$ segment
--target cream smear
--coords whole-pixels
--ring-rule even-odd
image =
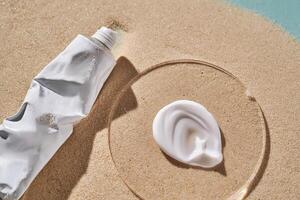
[[[33,79],[24,101],[18,113],[11,117],[5,119],[0,126],[0,199],[10,200],[15,199],[19,199],[34,179],[59,148],[68,138],[71,134],[73,130],[73,125],[86,116],[90,111],[104,83],[115,66],[116,62],[110,50],[114,43],[116,38],[116,33],[108,28],[102,27],[90,38],[79,35],[52,61]]]
[[[186,164],[206,168],[212,168],[219,164],[223,159],[221,137],[219,126],[211,113],[201,104],[187,100],[179,100],[169,104],[161,109],[157,114],[153,122],[153,136],[156,142],[165,153],[175,159]]]

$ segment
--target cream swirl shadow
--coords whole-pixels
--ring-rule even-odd
[[[167,105],[160,110],[155,117],[153,123],[153,136],[156,142],[166,154],[179,161],[189,165],[205,168],[211,168],[221,163],[223,159],[222,150],[222,146],[220,130],[216,120],[210,112],[202,105],[193,101],[185,100],[178,100]]]

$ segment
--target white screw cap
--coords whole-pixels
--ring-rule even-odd
[[[116,42],[117,38],[117,32],[114,31],[106,27],[100,27],[102,28],[98,29],[94,35],[92,35],[92,37],[98,40],[104,44],[104,45],[110,49],[111,49]]]

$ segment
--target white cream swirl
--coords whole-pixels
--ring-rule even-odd
[[[219,164],[223,160],[221,138],[220,130],[216,121],[210,112],[205,107],[198,103],[187,100],[180,100],[169,104],[161,109],[157,114],[153,122],[153,135],[156,142],[164,152],[173,158],[188,165],[197,166],[205,168],[211,168]]]

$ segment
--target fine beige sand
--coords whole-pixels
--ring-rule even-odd
[[[115,166],[110,154],[107,124],[113,102],[123,86],[127,84],[131,79],[154,64],[171,59],[189,58],[204,60],[218,65],[235,75],[255,98],[263,110],[268,126],[270,138],[270,150],[266,163],[266,168],[259,182],[247,199],[300,199],[300,169],[299,157],[300,91],[300,44],[285,32],[270,22],[255,14],[232,7],[220,1],[136,1],[115,1],[111,2],[95,0],[83,2],[78,0],[68,1],[21,1],[9,0],[0,2],[0,36],[1,40],[0,59],[0,116],[1,120],[15,112],[23,100],[32,78],[78,34],[90,35],[99,27],[114,22],[114,26],[123,30],[122,40],[114,52],[119,62],[103,89],[90,115],[76,126],[73,134],[40,174],[24,196],[23,200],[33,200],[48,199],[53,200],[78,199],[138,199],[119,178],[120,168]],[[115,121],[122,119],[130,113],[139,109],[139,93],[133,88],[126,93],[125,109],[116,116]],[[235,186],[227,184],[222,191],[230,192]],[[142,192],[152,191],[140,186]],[[142,184],[141,180],[137,178],[136,183]],[[255,142],[257,138],[252,138],[249,142]],[[129,175],[126,180],[134,180]],[[251,157],[252,166],[255,157]],[[211,187],[207,184],[202,187]]]

